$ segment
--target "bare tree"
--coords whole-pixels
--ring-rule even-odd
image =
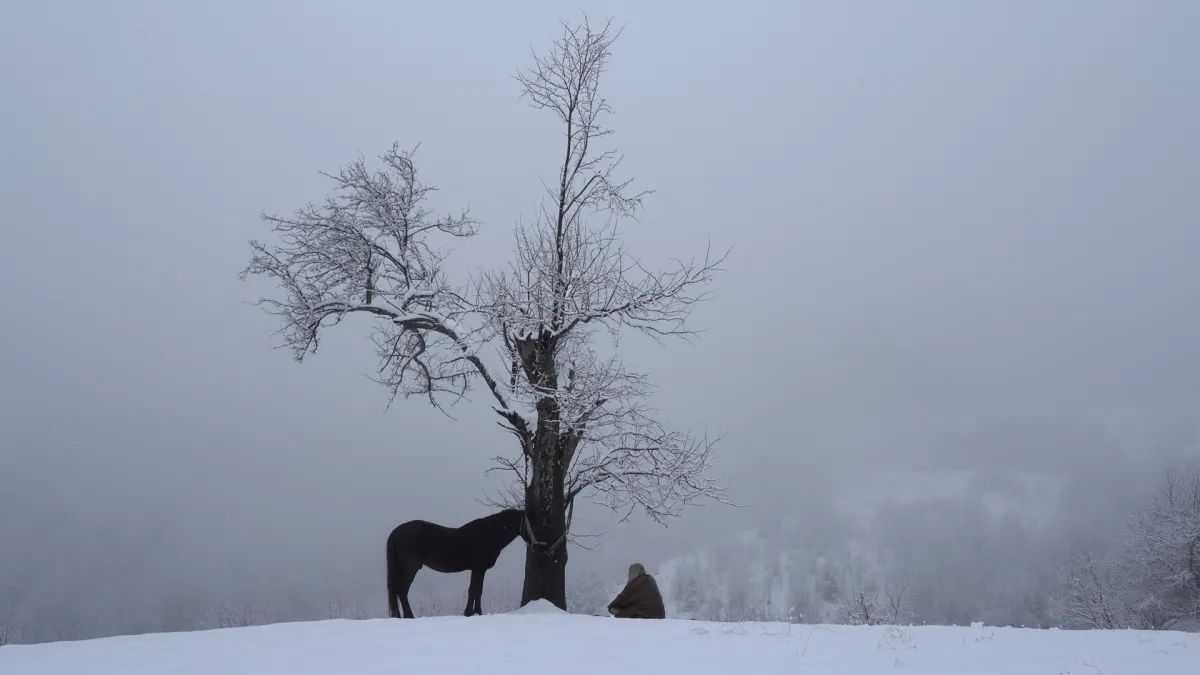
[[[1090,553],[1079,551],[1071,554],[1058,570],[1061,590],[1053,596],[1052,601],[1056,617],[1069,626],[1074,625],[1094,629],[1114,629],[1128,627],[1127,613],[1119,590],[1106,570],[1100,569]]]
[[[412,602],[416,610],[423,616],[446,616],[458,613],[458,610],[450,607],[447,603],[443,602],[442,595],[438,590],[426,588],[416,595]]]
[[[546,192],[548,199],[531,223],[517,227],[515,260],[501,271],[485,272],[465,287],[452,286],[441,268],[446,255],[434,246],[436,237],[470,237],[478,225],[468,214],[437,216],[424,203],[435,188],[421,181],[411,152],[394,147],[381,157],[385,167],[372,173],[360,157],[332,177],[337,190],[322,207],[308,206],[289,219],[263,215],[282,239],[278,245],[252,241],[253,256],[243,275],[266,275],[282,286],[283,299],[260,299],[260,305],[281,318],[283,341],[298,361],[317,349],[321,330],[355,314],[375,319],[373,338],[380,364],[378,380],[395,396],[422,396],[439,409],[468,395],[474,382],[482,382],[503,427],[517,439],[517,453],[496,457],[496,468],[513,472],[513,500],[523,505],[532,539],[527,555],[522,603],[544,598],[565,609],[566,547],[575,500],[582,496],[629,516],[636,509],[662,524],[703,497],[724,501],[724,484],[708,475],[714,463],[713,441],[664,427],[645,402],[651,387],[646,375],[626,369],[618,356],[602,354],[595,341],[601,330],[615,338],[626,329],[659,339],[694,337],[686,322],[725,257],[683,262],[664,271],[650,271],[624,247],[617,230],[617,218],[634,216],[644,196],[615,177],[621,156],[598,146],[612,132],[601,124],[610,108],[598,89],[616,33],[607,25],[596,31],[585,19],[579,27],[567,26],[550,51],[516,79],[534,107],[552,112],[563,128],[563,160]]]
[[[862,587],[853,590],[844,598],[834,605],[835,614],[841,622],[851,625],[877,625],[885,622],[886,611],[879,601],[878,594],[874,588]]]
[[[358,600],[352,607],[348,608],[345,617],[354,620],[366,620],[372,618],[370,610],[367,605],[363,600]]]
[[[223,601],[219,601],[213,605],[210,611],[211,619],[218,628],[226,628],[243,627],[266,624],[268,620],[265,611],[256,607],[249,601],[238,604]]]
[[[888,550],[877,553],[879,559],[877,576],[880,582],[874,586],[878,589],[876,596],[876,601],[879,607],[878,615],[882,622],[898,625],[911,621],[911,590],[913,575],[907,565],[897,560],[896,552]]]
[[[332,620],[346,618],[347,608],[345,603],[340,596],[331,593],[327,600],[327,611],[326,618]]]
[[[19,606],[16,593],[11,592],[0,594],[0,598],[6,595],[14,596],[4,603],[7,607],[0,609],[0,646],[11,644],[18,642],[21,638],[18,622],[18,612]]]
[[[0,646],[16,643],[20,638],[20,632],[13,617],[0,617]]]
[[[1200,466],[1184,472],[1170,470],[1165,473],[1156,494],[1130,517],[1116,566],[1124,584],[1128,585],[1132,608],[1150,628],[1168,628],[1183,622],[1200,623]]]
[[[885,615],[886,623],[899,624],[906,623],[910,617],[908,606],[908,593],[911,582],[907,576],[897,575],[887,575],[884,581],[881,598]]]

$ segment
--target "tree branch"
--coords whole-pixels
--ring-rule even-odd
[[[343,167],[336,175],[326,174],[336,185],[321,208],[309,204],[290,218],[262,215],[282,241],[274,246],[252,240],[253,257],[241,276],[261,275],[274,279],[285,293],[283,298],[260,298],[257,305],[282,319],[283,346],[289,347],[298,361],[318,349],[321,330],[357,313],[377,319],[373,339],[380,364],[378,382],[387,386],[392,395],[426,395],[435,407],[442,407],[437,395],[446,393],[457,400],[468,394],[472,378],[480,378],[497,403],[496,410],[520,438],[528,438],[529,422],[511,404],[478,353],[494,334],[487,325],[472,330],[459,323],[474,310],[446,280],[441,268],[444,255],[431,245],[430,236],[470,237],[477,233],[477,223],[465,212],[436,218],[424,202],[436,188],[421,181],[411,152],[395,146],[380,157],[384,168],[371,172],[361,157]]]

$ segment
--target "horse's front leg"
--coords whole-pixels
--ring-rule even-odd
[[[474,614],[482,614],[481,603],[481,598],[484,575],[486,570],[472,570],[471,575],[468,592],[467,604],[464,612],[464,616],[471,616]]]

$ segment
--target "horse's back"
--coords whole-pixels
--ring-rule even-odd
[[[422,520],[410,520],[395,527],[388,537],[388,544],[398,556],[424,559],[432,551],[452,545],[454,530],[437,524]]]
[[[445,573],[490,569],[495,563],[501,550],[516,536],[517,525],[511,523],[507,525],[494,514],[453,528],[422,520],[411,520],[400,524],[391,533],[388,540],[389,551],[399,564],[405,566],[427,567],[435,571]]]

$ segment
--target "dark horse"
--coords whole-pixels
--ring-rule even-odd
[[[441,573],[471,572],[465,616],[482,613],[481,598],[485,572],[495,565],[501,552],[518,536],[528,543],[529,539],[524,527],[525,513],[520,509],[507,509],[469,522],[457,528],[451,528],[421,520],[408,521],[397,526],[388,537],[386,547],[389,614],[393,619],[402,617],[396,600],[403,606],[403,618],[414,618],[408,599],[408,592],[417,572],[424,566]]]

